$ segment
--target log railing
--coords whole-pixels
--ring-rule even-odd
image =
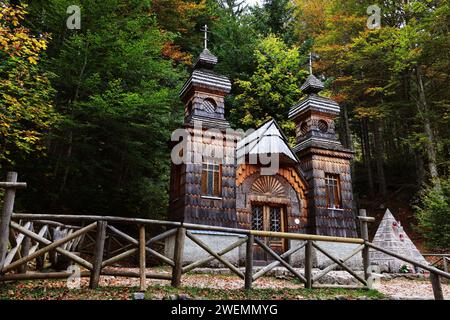
[[[65,270],[60,272],[40,272],[48,259],[53,264],[61,257],[84,268],[80,276],[90,278],[90,288],[97,288],[101,276],[111,276],[134,277],[140,279],[140,289],[145,290],[146,278],[160,279],[171,281],[171,285],[176,287],[181,285],[183,275],[216,259],[244,281],[244,288],[250,289],[253,283],[277,266],[282,266],[308,288],[316,288],[318,280],[334,269],[339,268],[346,271],[362,284],[357,288],[369,288],[371,284],[369,249],[377,250],[430,272],[430,278],[436,299],[443,299],[440,277],[450,279],[450,274],[432,266],[423,264],[370,243],[368,237],[368,223],[374,219],[366,216],[365,210],[360,210],[361,238],[346,238],[294,233],[272,232],[240,229],[147,219],[86,215],[65,215],[13,213],[15,189],[26,187],[26,183],[17,183],[17,173],[8,173],[8,182],[0,182],[0,186],[6,189],[0,227],[0,282],[18,280],[47,279],[61,279],[69,277],[71,273]],[[204,230],[230,233],[240,235],[240,239],[217,252],[195,235],[194,230]],[[207,253],[208,257],[202,258],[187,265],[183,264],[184,249],[186,237]],[[280,254],[273,250],[260,239],[264,237],[301,240],[301,242]],[[343,258],[338,258],[322,246],[323,241],[331,242],[359,244],[354,250]],[[245,270],[243,271],[226,259],[225,254],[241,246],[246,246]],[[256,271],[253,264],[253,251],[256,244],[272,257],[274,261]],[[126,258],[136,256],[139,260],[139,272],[110,269],[110,266]],[[321,252],[333,263],[313,276],[313,251]],[[170,237],[175,237],[174,253],[172,257],[168,257],[155,249],[154,245]],[[146,272],[147,260],[149,255],[172,268],[172,272]],[[290,264],[288,258],[300,250],[305,250],[305,265],[302,273]],[[362,253],[364,268],[364,275],[359,274],[345,264],[358,253]],[[146,230],[158,226],[162,229],[160,233],[149,238]],[[106,250],[113,242],[117,246],[113,251]],[[130,229],[137,229],[137,236],[129,235]],[[33,267],[35,272],[28,272]]]
[[[437,258],[435,260],[431,262],[432,267],[433,266],[437,266],[442,263],[442,268],[444,271],[448,273],[448,265],[450,261],[450,254],[436,253],[424,253],[426,254],[421,254],[425,257]]]

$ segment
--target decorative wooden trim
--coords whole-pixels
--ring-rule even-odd
[[[269,195],[275,197],[280,196],[284,196],[286,191],[280,181],[273,176],[260,176],[260,177],[256,179],[253,183],[251,188],[251,192],[259,194]]]

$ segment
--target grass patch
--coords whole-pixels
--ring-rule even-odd
[[[45,281],[25,281],[16,283],[12,283],[0,286],[0,300],[119,300],[130,299],[133,292],[137,292],[138,288],[132,287],[100,287],[95,290],[92,290],[87,287],[83,287],[79,289],[68,289],[65,285],[65,283],[57,280],[49,280]]]
[[[369,299],[383,299],[386,297],[381,293],[374,290],[365,290],[361,289],[355,290],[336,288],[307,289],[301,288],[255,288],[250,290],[238,289],[220,289],[193,287],[185,286],[178,288],[174,288],[169,285],[161,285],[156,284],[149,286],[145,294],[145,299],[169,299],[182,294],[187,295],[192,299],[229,300],[303,300],[334,299],[339,296],[348,299],[356,299],[359,297],[366,297]],[[133,293],[138,291],[138,287],[114,286],[102,286],[95,290],[91,290],[85,285],[79,289],[67,289],[65,281],[53,280],[41,280],[37,281],[25,281],[14,283],[5,284],[0,287],[0,300],[124,300],[131,299]]]

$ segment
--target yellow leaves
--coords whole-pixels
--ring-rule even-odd
[[[36,65],[37,64],[37,60],[33,57],[31,56],[27,58],[30,63]]]
[[[2,49],[3,47],[2,51],[3,50],[8,47],[8,41],[7,43],[6,39],[2,38],[0,38],[0,42]]]
[[[16,107],[20,106],[20,104],[16,97],[12,97],[12,96],[5,93],[1,95],[3,96],[3,97],[6,101],[7,105],[13,106]]]
[[[47,42],[44,40],[42,40],[41,39],[40,44],[42,50],[46,50],[47,48]]]
[[[355,108],[355,114],[357,119],[365,119],[363,118],[372,119],[379,119],[384,117],[383,113],[382,112],[379,108],[363,107],[362,106]]]
[[[34,37],[27,28],[21,25],[21,22],[24,18],[26,11],[24,10],[25,6],[16,6],[6,5],[1,7],[0,34],[0,50],[14,59],[15,63],[18,65],[23,65],[28,63],[32,65],[37,65],[39,58],[39,52],[47,49],[47,43],[46,34],[42,39]]]
[[[364,94],[371,96],[373,96],[379,93],[383,93],[383,88],[381,87],[370,87],[365,89]]]

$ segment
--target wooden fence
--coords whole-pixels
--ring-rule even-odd
[[[339,267],[353,276],[360,284],[359,288],[369,288],[371,279],[369,253],[369,247],[409,263],[429,272],[435,298],[443,299],[440,277],[450,279],[450,274],[434,267],[420,263],[370,243],[368,237],[368,223],[374,219],[366,216],[365,210],[360,210],[361,238],[345,238],[293,233],[271,232],[230,228],[146,219],[85,215],[65,215],[14,213],[13,208],[16,189],[25,188],[27,183],[17,182],[17,173],[8,173],[7,182],[0,182],[0,187],[5,188],[4,204],[0,223],[0,283],[5,281],[43,279],[60,279],[67,278],[73,274],[67,271],[53,272],[40,272],[48,260],[55,266],[62,257],[84,268],[80,276],[90,278],[90,288],[97,288],[101,275],[110,276],[135,277],[140,279],[140,289],[145,290],[147,278],[168,280],[175,287],[180,286],[183,274],[205,265],[216,259],[244,281],[244,287],[249,290],[255,281],[277,266],[284,267],[307,288],[316,288],[318,280],[331,271]],[[212,249],[195,234],[193,230],[203,230],[223,232],[242,235],[238,241],[217,252]],[[184,242],[188,238],[206,252],[208,256],[183,266]],[[359,244],[353,252],[343,258],[336,258],[320,244],[324,242],[333,242]],[[271,248],[261,238],[272,237],[303,241],[280,255]],[[247,246],[244,273],[224,257],[225,254],[243,245]],[[253,252],[255,244],[259,246],[273,258],[273,262],[258,270],[253,267]],[[119,270],[109,267],[119,261],[134,256],[139,256],[139,272]],[[313,250],[318,250],[334,263],[313,276]],[[173,257],[168,257],[155,249],[155,244],[172,236],[176,237]],[[154,272],[147,272],[146,268],[149,255],[172,268],[172,273]],[[289,263],[287,258],[302,249],[305,253],[305,264],[303,274]],[[363,259],[364,275],[360,275],[345,264],[350,259],[361,251]],[[161,230],[149,238],[147,230],[156,226]],[[114,240],[116,244],[116,251],[105,250]],[[129,230],[134,228],[138,230],[137,235],[131,235]]]
[[[434,253],[424,253],[426,254],[421,254],[425,257],[437,258],[429,264],[431,264],[433,266],[442,265],[443,270],[448,273],[448,265],[450,261],[450,254]]]

